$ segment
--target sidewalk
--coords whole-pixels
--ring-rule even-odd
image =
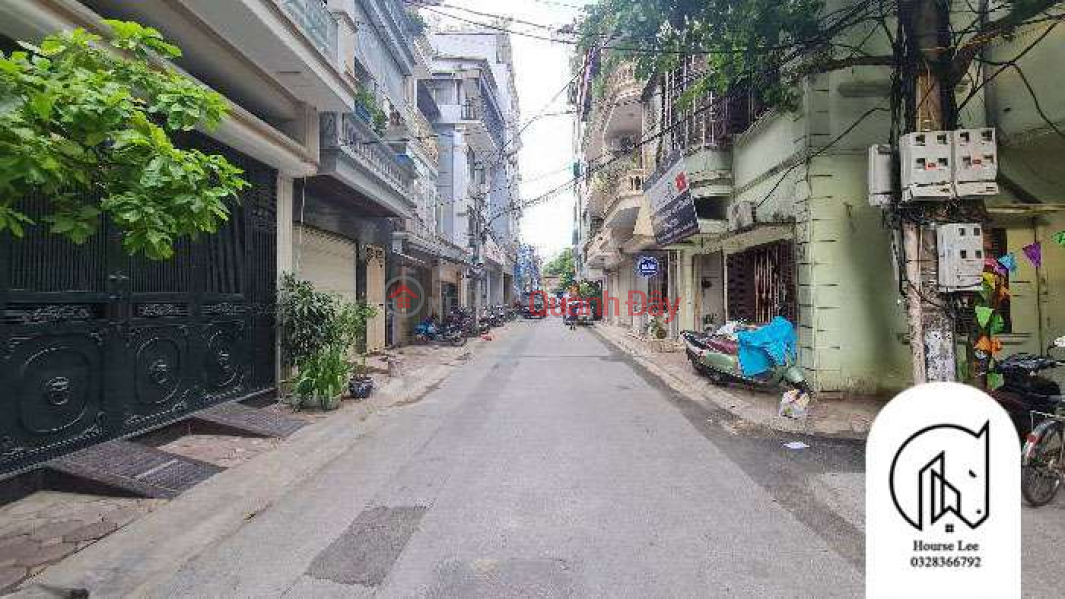
[[[652,341],[638,338],[630,334],[629,329],[598,321],[592,329],[605,340],[632,356],[642,365],[674,389],[695,401],[708,401],[751,424],[766,427],[777,431],[843,438],[864,439],[884,401],[873,398],[857,398],[835,399],[813,397],[807,419],[799,420],[778,416],[779,404],[783,390],[759,392],[735,385],[724,387],[715,386],[705,377],[695,372],[689,363],[680,342]]]
[[[396,407],[417,402],[484,347],[494,342],[475,338],[462,347],[412,346],[390,350],[367,360],[376,386],[371,397],[362,401],[347,400],[334,412],[303,411],[296,414],[312,423],[285,439],[230,438],[216,435],[191,435],[164,446],[175,453],[221,465],[227,469],[171,500],[124,499],[41,491],[0,509],[0,595],[17,587],[23,589],[14,596],[41,597],[56,596],[50,589],[92,589],[94,596],[137,596],[140,590],[178,570],[187,560],[231,534],[301,482],[347,451],[357,440],[372,432],[383,420],[370,417]],[[497,341],[513,331],[495,328],[490,334]],[[262,409],[292,412],[286,404],[279,402]]]

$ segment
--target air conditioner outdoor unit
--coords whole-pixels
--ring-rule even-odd
[[[754,203],[749,201],[737,201],[729,205],[728,212],[728,222],[730,230],[743,230],[754,226],[756,222],[756,207]]]

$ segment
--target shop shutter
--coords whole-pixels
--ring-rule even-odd
[[[299,277],[309,281],[320,291],[337,294],[349,301],[356,301],[356,243],[349,239],[306,226],[297,226],[294,232],[295,253]]]

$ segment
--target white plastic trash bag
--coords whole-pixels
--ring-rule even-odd
[[[801,390],[793,389],[784,393],[781,400],[779,408],[779,416],[797,419],[805,419],[808,413],[809,395]]]

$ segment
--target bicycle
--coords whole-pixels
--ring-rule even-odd
[[[1026,501],[1033,507],[1045,505],[1053,500],[1065,479],[1065,397],[1058,392],[1046,398],[1057,401],[1053,413],[1031,410],[1032,429],[1026,437],[1022,452],[1021,491]],[[1065,337],[1060,337],[1048,350],[1048,355],[1054,347],[1065,348]],[[1044,356],[1044,361],[1055,366],[1065,365],[1065,362]],[[1036,425],[1036,418],[1043,419]]]

